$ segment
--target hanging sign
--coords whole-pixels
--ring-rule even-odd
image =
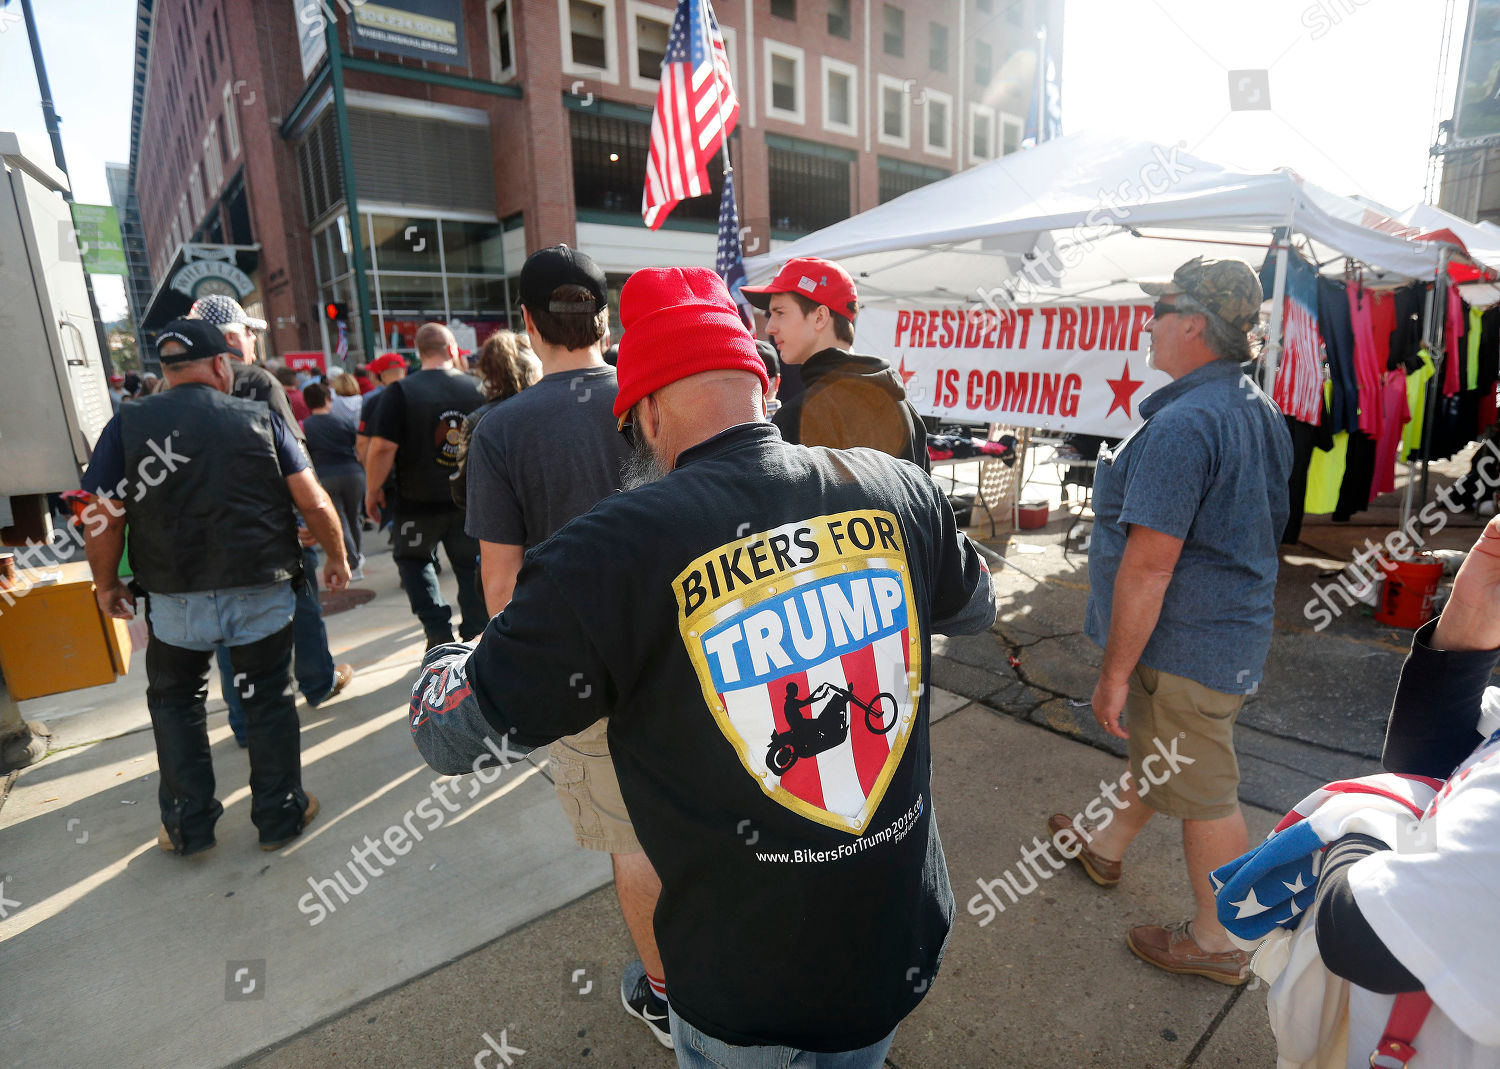
[[[1125,437],[1140,421],[1138,403],[1170,379],[1147,366],[1151,304],[1132,302],[1055,305],[1011,309],[900,306],[863,308],[857,319],[858,351],[885,358],[901,374],[908,396],[920,413],[946,419],[1003,424],[1114,437]]]

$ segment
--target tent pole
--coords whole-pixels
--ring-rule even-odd
[[[1262,361],[1263,390],[1270,397],[1274,391],[1274,383],[1283,347],[1287,266],[1290,249],[1290,236],[1288,228],[1278,227],[1273,237],[1276,256],[1276,264],[1273,287],[1271,315]]]

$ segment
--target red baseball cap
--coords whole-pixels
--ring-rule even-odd
[[[803,257],[789,260],[771,283],[763,286],[742,286],[741,290],[753,306],[767,311],[771,295],[781,293],[797,293],[827,307],[831,310],[852,320],[856,315],[858,306],[857,291],[851,276],[837,263],[814,257]]]
[[[385,352],[369,362],[368,369],[371,374],[378,376],[390,370],[401,369],[406,369],[407,365],[405,360],[398,352]]]
[[[764,390],[770,388],[765,365],[722,277],[705,267],[641,269],[630,276],[620,292],[620,320],[624,332],[620,340],[616,370],[618,387],[612,413],[621,418],[642,398],[682,378],[712,370],[740,370],[756,373]]]

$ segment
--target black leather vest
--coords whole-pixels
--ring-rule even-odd
[[[127,475],[126,511],[130,563],[135,576],[148,592],[181,593],[264,584],[289,579],[299,573],[301,560],[290,495],[276,455],[272,417],[266,405],[226,395],[204,384],[185,384],[122,407],[119,417]]]
[[[400,390],[405,404],[404,433],[397,457],[396,471],[399,498],[406,501],[452,506],[451,477],[457,471],[462,426],[466,415],[485,402],[477,382],[457,369],[426,369],[410,375],[386,388]]]

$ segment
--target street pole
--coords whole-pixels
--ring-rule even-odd
[[[325,29],[336,129],[344,179],[344,191],[349,223],[351,269],[354,277],[358,308],[360,335],[366,363],[373,358],[375,347],[367,276],[365,266],[363,234],[359,215],[351,143],[345,99],[342,57],[336,21],[331,17],[326,19]]]
[[[32,0],[20,0],[38,82],[44,120],[51,142],[56,164],[67,178],[68,173],[58,119],[51,97],[50,89],[32,8]],[[97,340],[106,377],[114,371],[107,339],[98,308],[90,275],[84,267],[84,281],[91,314],[96,330]],[[71,178],[63,193],[64,199],[71,205],[74,199],[71,190]]]

